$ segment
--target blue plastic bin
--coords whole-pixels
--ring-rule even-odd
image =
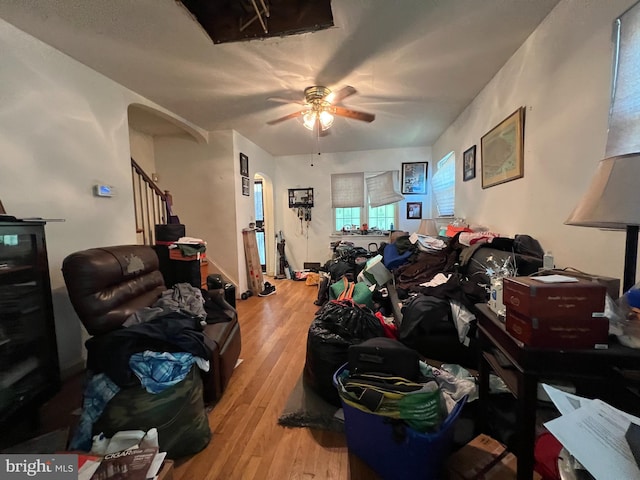
[[[466,401],[466,397],[460,400],[436,433],[422,433],[414,430],[407,426],[403,440],[396,440],[391,419],[383,416],[362,411],[347,404],[341,399],[344,412],[344,424],[349,452],[355,454],[378,474],[384,480],[441,480],[444,463],[451,452],[453,436],[453,427]],[[347,363],[335,372],[333,379],[334,386],[338,387],[337,379],[347,367]]]

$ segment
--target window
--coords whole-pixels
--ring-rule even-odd
[[[455,209],[455,156],[454,152],[450,152],[437,163],[437,170],[432,177],[432,190],[436,205],[438,216],[453,216]]]
[[[367,223],[369,230],[387,230],[397,223],[397,202],[405,198],[397,191],[398,179],[398,171],[392,172],[374,172],[351,174],[342,174],[332,175],[332,202],[334,209],[335,231],[347,230],[360,228],[362,224]],[[364,205],[365,194],[369,200],[366,204],[366,209],[358,205]],[[384,205],[370,206],[380,202],[391,202]],[[349,197],[345,204],[342,199]]]

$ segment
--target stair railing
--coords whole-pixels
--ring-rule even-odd
[[[133,185],[134,205],[136,228],[139,242],[146,245],[155,245],[155,224],[167,224],[171,216],[171,209],[172,203],[171,196],[168,190],[162,191],[135,161],[132,157],[131,160],[131,165]]]

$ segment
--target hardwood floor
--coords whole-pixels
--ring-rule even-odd
[[[208,447],[197,455],[177,462],[173,480],[206,480],[333,479],[370,480],[379,478],[358,459],[348,453],[344,435],[339,433],[301,428],[286,428],[278,425],[277,420],[304,366],[308,328],[318,308],[313,302],[317,296],[317,287],[308,286],[303,282],[267,279],[276,287],[276,293],[267,297],[250,297],[246,300],[238,300],[237,305],[242,337],[242,363],[237,367],[223,396],[208,416],[213,435]]]
[[[267,297],[251,297],[237,302],[242,341],[241,364],[237,367],[223,396],[209,414],[209,422],[213,436],[207,448],[198,454],[176,462],[173,480],[284,480],[288,479],[311,480],[373,480],[378,478],[363,462],[348,453],[344,435],[340,433],[302,428],[285,428],[276,423],[304,366],[306,350],[307,331],[318,307],[312,303],[317,297],[317,287],[290,280],[268,280],[276,286],[276,293]],[[78,421],[77,410],[81,407],[84,372],[67,380],[59,393],[43,407],[40,428],[25,438],[67,427],[72,431]]]

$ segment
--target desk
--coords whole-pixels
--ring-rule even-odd
[[[517,400],[516,415],[518,429],[516,434],[518,466],[517,480],[531,480],[533,475],[536,412],[537,400],[537,386],[539,379],[552,380],[564,379],[573,381],[586,380],[596,386],[607,385],[588,394],[577,392],[585,396],[597,396],[610,403],[616,403],[615,398],[603,398],[605,394],[612,391],[612,378],[619,378],[614,372],[614,368],[622,368],[637,369],[640,364],[640,350],[625,347],[614,341],[610,341],[609,349],[567,350],[529,348],[506,332],[505,326],[485,304],[477,304],[479,338],[481,353],[479,368],[479,411],[478,426],[481,432],[487,432],[487,421],[489,386],[489,375],[491,371],[495,372],[505,383]]]

